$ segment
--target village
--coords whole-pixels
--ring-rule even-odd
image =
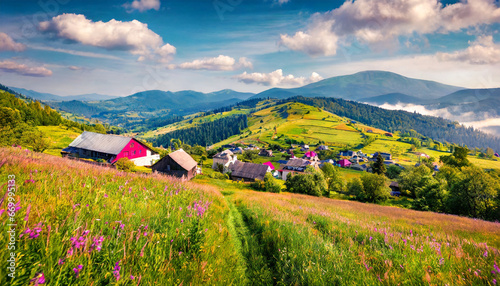
[[[249,183],[257,181],[263,181],[267,173],[271,173],[274,178],[285,181],[291,176],[305,173],[308,167],[318,169],[327,163],[340,168],[360,172],[373,172],[371,165],[380,156],[386,166],[395,166],[404,171],[405,167],[396,162],[390,153],[378,152],[371,154],[366,154],[361,151],[339,151],[336,157],[323,160],[319,159],[318,152],[330,150],[327,145],[310,146],[306,144],[291,144],[290,148],[276,151],[259,147],[251,143],[246,146],[231,144],[220,147],[221,151],[212,156],[212,166],[202,166],[189,154],[181,148],[174,150],[162,157],[147,144],[136,138],[117,135],[96,133],[85,131],[66,148],[61,151],[62,156],[94,164],[106,165],[112,167],[120,160],[129,160],[136,166],[151,169],[151,172],[174,177],[184,180],[190,180],[209,171],[224,174],[233,181]],[[390,187],[394,196],[400,196],[398,182],[391,182]],[[245,152],[257,155],[252,159],[239,160],[238,156],[244,157]],[[426,153],[416,153],[423,158],[430,158]],[[433,163],[435,171],[439,171],[438,163]],[[253,161],[266,161],[261,163],[257,163]],[[297,158],[296,153],[302,155]]]

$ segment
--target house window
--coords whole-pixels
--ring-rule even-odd
[[[133,148],[134,147],[134,143],[131,143],[130,147]]]
[[[136,153],[136,151],[133,151],[134,156]]]
[[[142,152],[142,150],[139,150],[139,154],[143,153]]]
[[[169,165],[167,165],[167,171],[170,171],[171,170],[171,166]]]
[[[127,151],[125,151],[124,154],[125,157],[128,157],[129,156],[129,152]]]

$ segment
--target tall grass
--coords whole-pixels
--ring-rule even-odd
[[[153,175],[130,174],[55,157],[12,148],[0,149],[0,161],[7,160],[0,170],[1,185],[4,193],[7,189],[7,175],[16,175],[17,190],[15,200],[20,204],[15,216],[17,225],[16,278],[10,280],[5,266],[0,269],[0,285],[28,285],[32,279],[34,284],[43,275],[46,285],[139,285],[218,284],[222,285],[239,284],[245,276],[237,265],[238,257],[226,224],[229,209],[222,195],[215,188],[188,183]],[[8,244],[6,201],[1,204],[0,242],[4,247]],[[0,255],[2,261],[6,261],[11,252],[4,249]]]
[[[388,207],[341,201],[290,194],[279,195],[263,193],[258,196],[249,192],[236,192],[234,200],[251,230],[260,240],[261,253],[266,253],[275,284],[292,285],[368,285],[372,284],[393,285],[401,284],[416,285],[424,284],[443,285],[494,285],[500,274],[498,266],[500,253],[497,248],[500,244],[500,224],[431,213],[424,213]]]

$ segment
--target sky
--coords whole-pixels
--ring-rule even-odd
[[[154,89],[176,91],[191,90],[206,92],[229,89],[245,92],[258,92],[274,87],[296,87],[330,77],[355,73],[366,70],[384,70],[415,78],[432,80],[447,84],[470,88],[500,87],[500,3],[494,0],[443,1],[431,0],[357,0],[353,1],[297,0],[202,0],[185,1],[165,0],[115,0],[111,1],[91,0],[0,0],[0,84],[60,95],[73,95],[95,93],[118,96],[126,96],[137,92]]]

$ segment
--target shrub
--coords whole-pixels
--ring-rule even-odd
[[[390,195],[390,189],[385,184],[385,180],[386,180],[385,176],[376,174],[366,173],[361,178],[363,188],[361,192],[360,191],[356,197],[359,201],[373,202],[378,202],[385,201]]]
[[[120,158],[115,164],[116,168],[119,170],[125,171],[128,172],[135,172],[135,166],[134,162],[133,162],[127,158],[123,157],[125,158]]]
[[[278,180],[273,177],[271,173],[267,172],[264,179],[264,190],[267,192],[276,193],[280,193],[282,188],[282,187],[278,181]]]

